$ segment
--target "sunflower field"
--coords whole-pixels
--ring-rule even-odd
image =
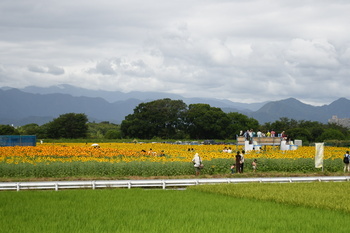
[[[223,148],[230,145],[184,145],[161,143],[100,143],[97,148],[85,143],[45,143],[32,147],[0,147],[0,177],[6,178],[15,177],[96,177],[159,176],[173,176],[194,175],[194,169],[191,160],[196,152],[200,155],[205,166],[201,173],[202,175],[231,174],[230,166],[234,163],[236,152],[243,150],[242,146],[231,145],[232,154],[223,152]],[[261,151],[251,151],[245,154],[245,172],[252,172],[251,163],[256,158],[258,162],[257,172],[316,172],[321,170],[314,167],[315,147],[300,147],[296,150],[284,151],[279,150],[279,147],[265,146]],[[330,172],[341,172],[343,167],[342,159],[345,152],[349,148],[339,147],[324,147],[324,170]]]

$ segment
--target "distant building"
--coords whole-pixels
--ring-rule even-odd
[[[331,119],[328,120],[328,123],[332,123],[348,128],[350,128],[350,118],[339,118],[335,115],[333,115]]]

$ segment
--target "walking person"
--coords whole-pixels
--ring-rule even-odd
[[[193,158],[192,161],[194,165],[195,171],[196,176],[200,175],[201,166],[202,164],[202,160],[199,155],[200,154],[196,153]]]
[[[344,163],[344,172],[346,172],[346,169],[349,173],[350,169],[350,164],[349,166],[350,158],[349,151],[346,151],[346,155],[345,153],[343,161]]]

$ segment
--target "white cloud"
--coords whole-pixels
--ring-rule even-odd
[[[177,1],[141,0],[98,1],[64,0],[54,2],[39,0],[16,1],[4,0],[0,2],[0,25],[2,33],[0,40],[0,86],[22,87],[26,85],[48,86],[65,83],[93,89],[100,89],[124,91],[161,91],[181,94],[190,97],[205,97],[222,98],[245,102],[256,102],[294,97],[304,101],[327,103],[343,96],[350,98],[350,94],[338,92],[350,88],[348,80],[350,72],[350,36],[348,30],[350,3],[340,0],[331,1],[269,0],[230,1],[198,0]]]
[[[115,75],[136,77],[148,77],[152,75],[152,71],[143,60],[140,59],[135,61],[128,61],[125,59],[118,58],[114,58],[114,59],[105,60],[98,62],[97,61],[96,67],[89,70],[88,73],[95,73],[105,75]]]
[[[338,56],[337,52],[332,44],[325,40],[316,40],[309,41],[301,39],[294,39],[291,44],[286,53],[287,56],[286,61],[301,67],[320,68],[335,68],[339,65],[337,56]]]

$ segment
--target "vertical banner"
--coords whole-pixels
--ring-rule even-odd
[[[324,149],[324,143],[315,143],[315,168],[322,168],[323,170],[323,165]]]
[[[249,141],[245,141],[245,147],[244,147],[246,152],[249,151],[251,151],[253,149],[253,145],[249,144]]]

